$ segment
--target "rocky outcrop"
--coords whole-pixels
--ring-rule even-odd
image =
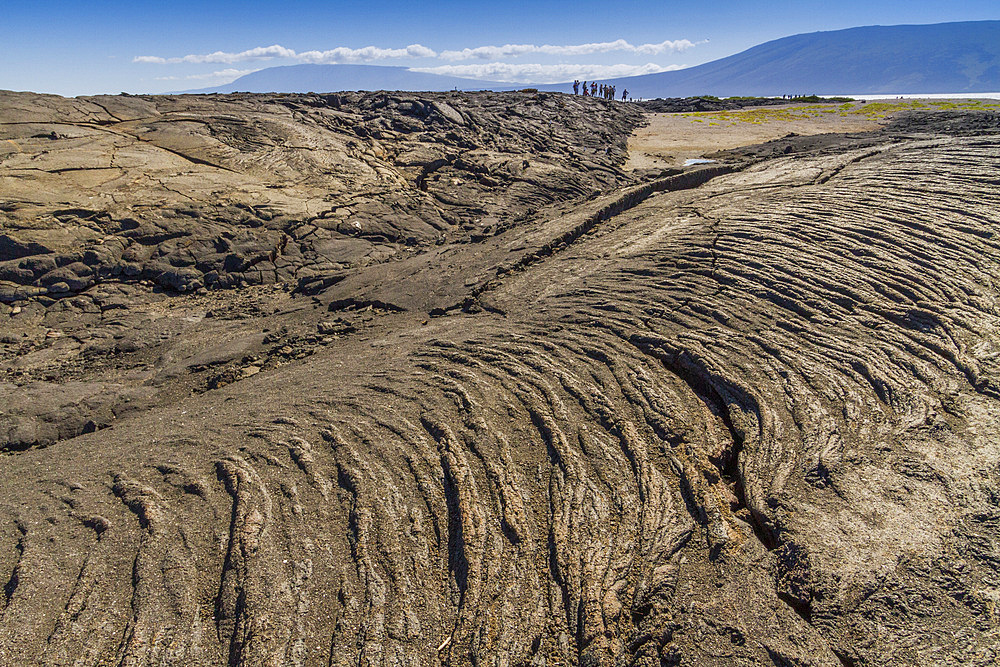
[[[644,100],[636,103],[639,107],[648,112],[662,113],[705,112],[741,109],[751,107],[777,106],[791,104],[841,102],[849,98],[824,98],[811,95],[785,98],[777,97],[724,97],[704,96],[680,98],[660,98]]]
[[[4,92],[0,96],[4,195],[0,213],[0,301],[11,303],[29,297],[74,294],[105,281],[130,282],[147,280],[174,292],[276,283],[311,284],[368,264],[394,260],[438,243],[478,241],[526,221],[545,205],[581,199],[623,183],[624,141],[641,116],[629,107],[551,94],[376,94],[148,97],[126,96],[68,99]]]

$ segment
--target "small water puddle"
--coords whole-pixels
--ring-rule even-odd
[[[689,166],[693,165],[714,163],[717,161],[715,160],[700,158],[693,158],[691,159],[686,159],[683,166]]]

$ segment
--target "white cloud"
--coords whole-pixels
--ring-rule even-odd
[[[300,52],[278,45],[255,48],[236,53],[219,51],[208,54],[193,54],[179,57],[138,56],[132,62],[161,64],[200,63],[220,63],[231,64],[239,62],[277,58],[294,59],[309,63],[347,63],[366,62],[394,58],[432,58],[437,56],[436,52],[422,45],[414,44],[400,49],[388,49],[372,46],[356,49],[341,47],[323,51],[313,50]]]
[[[371,46],[355,49],[340,47],[323,51],[312,50],[299,53],[293,57],[308,63],[321,64],[368,62],[378,60],[400,58],[433,58],[437,56],[436,52],[420,44],[413,44],[404,48],[394,49],[388,49]]]
[[[258,47],[236,53],[218,51],[208,54],[195,54],[178,57],[138,56],[134,58],[132,62],[163,64],[194,63],[220,63],[229,64],[253,60],[264,60],[274,58],[296,58],[296,52],[279,45],[273,45],[265,47]]]
[[[559,64],[553,65],[493,62],[491,63],[464,65],[450,65],[409,68],[413,71],[501,82],[546,84],[566,82],[575,79],[607,79],[677,70],[686,67],[678,65],[663,66],[652,63],[641,65],[619,64],[610,65],[584,64]]]
[[[539,54],[565,56],[576,56],[619,51],[648,55],[655,55],[667,52],[681,52],[697,45],[688,39],[670,40],[655,44],[633,45],[625,40],[621,39],[609,42],[602,42],[573,45],[555,45],[509,44],[501,46],[483,46],[458,50],[443,51],[440,56],[443,60],[459,60],[478,59],[489,60],[533,54]]]
[[[660,43],[648,43],[639,45],[635,47],[635,52],[640,54],[655,55],[667,52],[681,52],[702,44],[706,44],[709,40],[701,40],[696,42],[692,42],[686,39],[670,41],[670,39]]]
[[[400,59],[439,58],[451,61],[475,59],[482,60],[491,60],[537,54],[560,56],[579,56],[599,53],[622,52],[645,55],[656,55],[687,50],[703,42],[696,43],[686,39],[634,45],[622,39],[612,41],[570,45],[557,45],[509,44],[501,46],[484,46],[439,52],[419,44],[414,44],[401,48],[387,48],[368,46],[360,48],[338,47],[327,50],[313,50],[298,52],[277,44],[235,52],[218,51],[206,54],[191,54],[178,57],[136,56],[132,62],[158,64],[197,64],[212,63],[231,64],[249,61],[282,58],[317,64],[369,62],[388,59]]]

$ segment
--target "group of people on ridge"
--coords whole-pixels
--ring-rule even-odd
[[[599,97],[611,101],[615,99],[616,95],[616,86],[600,84],[592,82],[588,85],[588,81],[582,81],[582,94],[586,97]],[[578,80],[574,80],[573,85],[573,90],[575,95],[580,95],[581,82]],[[621,96],[621,101],[627,101],[628,89],[624,89]]]

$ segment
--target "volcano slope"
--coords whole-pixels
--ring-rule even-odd
[[[1000,275],[1000,118],[991,113],[914,115],[868,135],[791,138],[729,154],[720,165],[635,182],[621,170],[627,134],[642,119],[622,105],[550,95],[246,96],[76,99],[5,96],[4,212],[4,454],[0,468],[0,655],[4,664],[455,665],[813,665],[994,664],[1000,656],[1000,449],[996,281]]]

